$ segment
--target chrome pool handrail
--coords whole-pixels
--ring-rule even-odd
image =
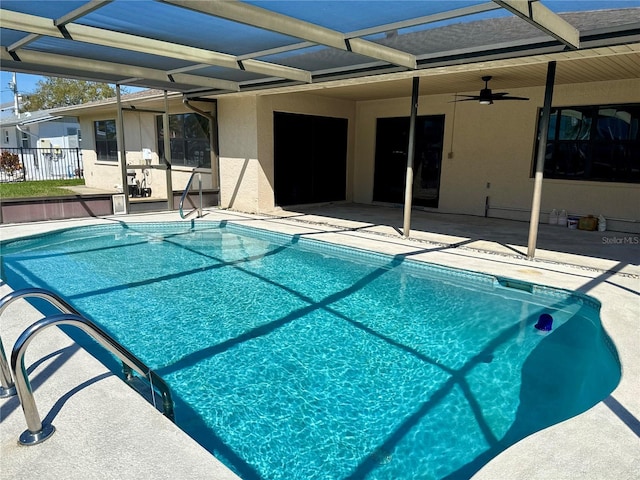
[[[185,219],[195,211],[197,211],[197,218],[202,217],[203,203],[202,180],[202,173],[209,173],[211,172],[201,171],[194,167],[184,190],[181,196],[179,204],[179,213],[181,218]],[[198,175],[199,206],[189,212],[185,214],[183,210],[184,202],[187,197],[191,187],[191,185],[196,174]]]
[[[63,299],[54,293],[44,289],[38,288],[26,288],[19,290],[10,292],[0,300],[0,317],[7,307],[16,300],[33,297],[42,299],[47,301],[64,313],[81,314]],[[0,338],[0,398],[6,398],[16,395],[16,390],[3,346],[1,336]]]
[[[24,361],[24,356],[27,348],[32,339],[40,332],[49,327],[56,325],[68,325],[77,327],[89,335],[111,353],[120,359],[126,366],[147,378],[162,393],[164,413],[170,420],[174,421],[173,403],[170,392],[166,383],[140,360],[98,326],[89,320],[79,315],[68,313],[51,315],[37,321],[25,330],[17,340],[12,352],[11,361],[11,371],[15,379],[15,384],[27,425],[27,430],[20,435],[19,442],[24,445],[34,445],[42,442],[48,438],[54,433],[55,429],[51,424],[43,425],[37,409]]]
[[[10,370],[6,359],[6,355],[3,346],[1,338],[0,339],[0,398],[7,398],[16,395],[16,391],[15,386],[12,379]]]

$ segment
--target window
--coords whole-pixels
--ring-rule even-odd
[[[70,148],[77,148],[79,145],[78,139],[79,131],[77,128],[73,127],[66,127],[66,135],[69,149]]]
[[[6,143],[8,144],[10,139],[9,132],[9,130],[4,130],[4,143]]]
[[[640,183],[640,105],[613,105],[605,106],[561,107],[552,109],[546,148],[544,175],[548,178],[586,180],[608,182]],[[538,129],[538,143],[541,138]]]
[[[30,148],[30,143],[29,130],[26,126],[24,131],[21,131],[21,144],[22,148]]]
[[[116,124],[115,120],[104,120],[94,122],[95,142],[95,148],[98,161],[118,161],[118,150],[116,136]]]
[[[211,160],[209,136],[209,120],[203,116],[193,113],[178,114],[169,115],[171,162],[173,166],[206,167],[211,167]],[[158,151],[160,158],[164,158],[164,144],[162,116],[160,114],[156,119],[158,146]]]

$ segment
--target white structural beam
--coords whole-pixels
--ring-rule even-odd
[[[54,21],[55,26],[59,27],[64,26],[69,23],[74,21],[112,2],[114,0],[92,0],[59,18]]]
[[[578,30],[569,23],[560,17],[537,0],[492,0],[497,4],[523,19],[537,28],[552,36],[569,47],[577,49],[580,48],[580,35]]]
[[[393,30],[398,30],[461,17],[499,9],[503,8],[492,2],[452,10],[445,12],[377,26],[360,30],[348,32],[344,35],[346,39],[350,39],[387,32]],[[248,58],[254,58],[283,53],[315,46],[314,42],[304,41],[296,43],[264,50],[251,52],[237,57],[241,60]]]
[[[38,52],[31,50],[15,50],[14,54],[18,56],[20,61],[30,64],[40,65],[44,67],[58,67],[63,66],[67,69],[85,72],[87,77],[91,77],[91,73],[108,74],[122,77],[122,79],[137,78],[166,82],[172,82],[206,88],[234,91],[239,91],[239,83],[189,74],[176,74],[169,77],[164,71],[143,67],[55,54]],[[3,64],[13,62],[18,64],[8,50],[4,49],[0,52],[0,60]]]
[[[114,0],[92,0],[84,5],[53,21],[54,25],[59,28],[64,26],[68,23],[77,19],[113,1]],[[7,47],[9,51],[13,51],[19,48],[22,48],[41,37],[43,34],[31,33],[29,35]]]
[[[308,83],[311,83],[311,74],[307,71],[256,60],[252,60],[249,64],[243,61],[241,66],[236,56],[213,51],[159,40],[72,23],[68,23],[63,26],[73,40],[103,46],[191,61],[201,64],[217,66],[238,70],[242,68],[255,73]],[[56,27],[51,19],[7,10],[0,10],[0,16],[2,20],[2,27],[10,29],[59,38],[65,38],[60,29]]]
[[[22,48],[41,37],[41,35],[37,34],[30,34],[15,42],[7,47],[7,50],[11,52],[20,48]]]
[[[417,69],[417,61],[414,55],[359,38],[348,39],[343,33],[308,22],[274,12],[252,5],[234,0],[213,0],[204,2],[199,0],[160,0],[162,2],[259,28],[338,49],[352,52],[411,69]]]
[[[425,16],[417,17],[406,20],[385,24],[361,30],[350,32],[346,34],[348,38],[371,35],[423,25],[462,17],[486,12],[502,8],[493,2],[486,3],[459,8]]]

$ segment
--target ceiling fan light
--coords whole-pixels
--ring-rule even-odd
[[[483,105],[489,105],[493,104],[492,92],[491,89],[485,88],[480,91],[479,98],[479,103]]]

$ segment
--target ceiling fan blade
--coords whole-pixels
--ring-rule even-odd
[[[495,101],[510,100],[517,100],[528,101],[529,99],[530,98],[522,97],[514,97],[506,96],[503,96],[492,99]]]
[[[499,93],[494,93],[492,97],[494,101],[503,100],[529,100],[529,98],[522,97],[508,96],[508,92],[497,92]]]
[[[455,99],[449,103],[468,101],[478,101],[484,105],[491,105],[494,101],[505,100],[517,100],[528,101],[530,98],[511,96],[510,97],[508,92],[499,92],[493,93],[491,89],[489,88],[488,83],[492,78],[491,76],[485,76],[481,78],[485,83],[485,88],[482,88],[479,95],[460,95],[456,94]]]
[[[466,101],[477,101],[481,98],[479,96],[459,95],[456,97],[468,97],[466,98],[458,98],[455,100],[448,102],[449,103],[459,102]]]

